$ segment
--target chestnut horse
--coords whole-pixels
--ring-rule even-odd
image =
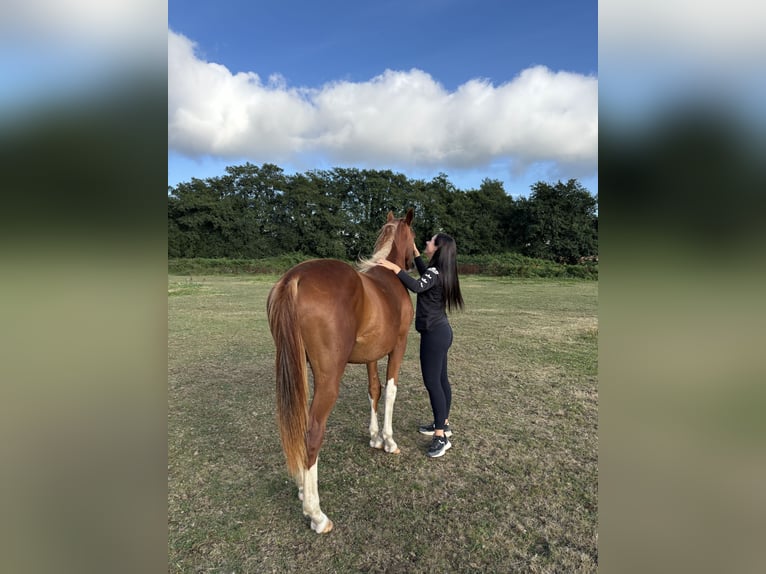
[[[393,439],[392,416],[400,369],[414,312],[409,294],[398,278],[389,270],[376,265],[377,260],[388,259],[404,269],[412,269],[414,254],[414,234],[411,227],[413,212],[411,208],[404,218],[398,219],[390,212],[375,244],[373,257],[359,263],[359,270],[339,260],[320,259],[303,262],[286,272],[270,291],[267,302],[268,320],[276,348],[276,401],[281,440],[288,468],[296,480],[304,514],[311,518],[311,528],[318,533],[329,532],[334,525],[321,510],[319,505],[317,463],[327,420],[338,396],[340,381],[347,363],[366,364],[371,415],[369,427],[370,446],[391,453],[400,453]],[[377,411],[381,390],[376,361],[387,356],[383,431],[379,432]],[[311,367],[314,381],[313,398],[309,409],[307,361]]]

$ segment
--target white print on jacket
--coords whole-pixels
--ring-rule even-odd
[[[433,272],[436,275],[440,274],[437,269],[433,267],[427,269],[426,273],[421,277],[420,282],[420,287],[422,288],[431,283],[432,277],[429,272]]]

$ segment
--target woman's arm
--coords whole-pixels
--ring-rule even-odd
[[[434,268],[425,269],[425,270],[419,279],[415,279],[404,271],[400,271],[397,275],[404,285],[410,290],[416,293],[421,293],[430,289],[435,285],[438,280],[438,271]]]
[[[426,269],[425,264],[420,255],[421,255],[416,245],[417,244],[413,244],[413,248],[415,257],[414,260],[416,267],[418,271],[421,276],[425,273]]]
[[[414,261],[419,274],[422,276],[426,271],[426,267],[425,263],[419,254],[415,257]]]
[[[419,280],[412,277],[408,274],[397,265],[387,260],[382,260],[377,264],[394,272],[403,284],[410,290],[416,293],[421,293],[433,287],[437,280],[438,272],[434,269],[425,269]]]

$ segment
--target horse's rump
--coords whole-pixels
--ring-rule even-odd
[[[304,262],[289,270],[278,284],[294,282],[296,286],[296,313],[293,326],[301,330],[309,360],[314,365],[320,356],[326,357],[327,345],[332,342],[333,355],[344,362],[363,363],[377,360],[387,355],[408,327],[412,317],[412,307],[406,291],[397,278],[387,270],[377,269],[361,273],[348,264],[338,260],[321,259]]]

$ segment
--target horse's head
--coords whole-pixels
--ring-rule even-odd
[[[405,270],[411,269],[414,265],[414,242],[415,236],[411,226],[414,210],[410,208],[404,218],[395,218],[392,211],[388,213],[387,221],[381,230],[376,242],[372,257],[368,259],[361,259],[358,265],[363,273],[375,268],[379,260],[386,259],[395,263]]]
[[[403,265],[397,261],[403,268],[409,270],[414,266],[414,243],[415,235],[411,226],[414,214],[414,210],[411,207],[404,218],[395,219],[392,211],[388,213],[387,224],[394,223],[396,227],[394,233],[393,245],[391,252],[399,255],[403,260]]]

